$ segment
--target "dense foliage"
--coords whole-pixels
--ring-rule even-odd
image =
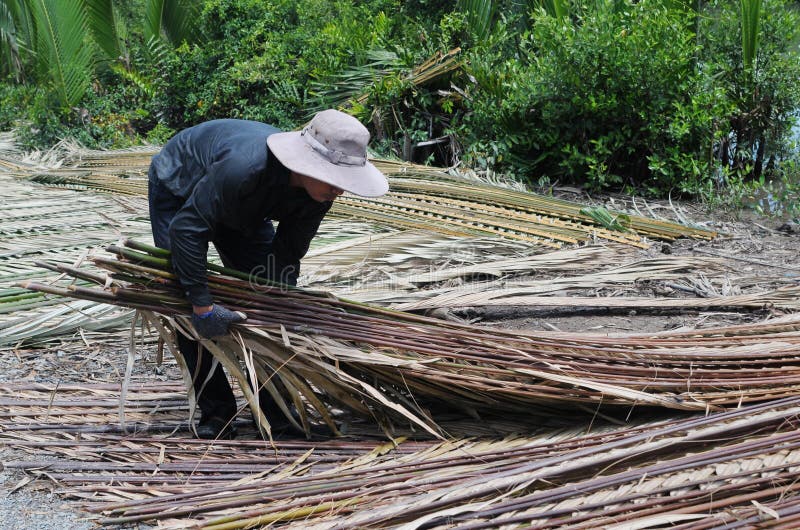
[[[692,21],[683,11],[662,7],[663,2],[643,0],[623,10],[580,9],[570,18],[556,18],[537,13],[532,17],[530,30],[517,39],[520,57],[502,58],[486,54],[476,55],[470,63],[478,83],[470,103],[471,113],[465,118],[465,131],[480,132],[467,142],[475,156],[490,163],[505,162],[512,170],[563,179],[582,175],[594,188],[625,183],[665,188],[678,186],[686,179],[698,179],[709,172],[707,150],[715,139],[714,118],[726,112],[719,89],[703,86],[703,76],[693,68],[698,48],[690,30]]]
[[[441,164],[463,163],[480,171],[501,171],[535,183],[574,182],[596,189],[638,189],[654,194],[685,192],[712,196],[722,186],[748,190],[780,182],[783,190],[797,185],[798,151],[790,142],[800,103],[797,2],[786,0],[695,1],[667,0],[600,0],[589,2],[562,0],[365,0],[309,0],[304,2],[247,0],[0,0],[0,71],[7,80],[0,85],[0,127],[16,127],[27,146],[43,147],[69,135],[92,147],[122,147],[146,141],[162,142],[177,130],[208,119],[230,117],[261,120],[286,128],[298,127],[317,110],[333,106],[347,109],[371,128],[378,153]],[[442,54],[461,46],[460,67],[422,76],[414,68],[436,54]],[[60,23],[43,32],[46,16],[56,16]]]

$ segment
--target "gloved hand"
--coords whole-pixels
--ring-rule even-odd
[[[214,304],[209,312],[202,314],[193,313],[192,318],[192,322],[198,334],[205,338],[211,338],[227,334],[230,324],[241,322],[247,319],[245,313],[231,311],[218,304]]]

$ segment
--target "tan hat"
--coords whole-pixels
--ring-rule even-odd
[[[370,137],[368,130],[354,117],[333,109],[329,109],[316,114],[310,123],[300,132],[288,132],[271,134],[267,139],[268,146],[281,163],[290,170],[330,184],[341,189],[361,196],[376,197],[385,194],[388,190],[388,180],[374,165],[367,161],[367,147]]]

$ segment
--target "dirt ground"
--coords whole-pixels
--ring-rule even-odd
[[[725,273],[711,278],[695,277],[683,282],[642,282],[614,289],[589,289],[570,293],[582,296],[617,294],[632,296],[687,296],[760,292],[800,283],[800,225],[790,221],[762,218],[748,212],[709,214],[704,206],[683,204],[680,209],[686,217],[721,235],[710,241],[681,239],[673,242],[655,242],[649,249],[637,251],[637,257],[643,259],[661,256],[700,256],[721,258],[728,267]],[[748,310],[729,308],[709,310],[619,310],[560,307],[495,307],[491,308],[457,310],[456,314],[485,325],[532,331],[547,330],[601,333],[649,333],[685,327],[703,328],[759,321],[782,312],[770,307]],[[105,341],[94,338],[90,350],[77,341],[40,349],[7,350],[0,353],[0,382],[24,381],[59,382],[96,380],[107,381],[115,380],[123,369],[126,358],[124,341],[114,337]],[[4,492],[0,496],[0,529],[81,529],[94,527],[69,510],[53,491],[58,488],[45,485],[25,485],[26,475],[9,470],[0,471],[0,483]],[[177,371],[171,366],[158,370],[151,364],[137,363],[137,375],[161,379],[176,377]],[[16,450],[0,449],[0,461],[8,462],[22,457]],[[619,207],[624,198],[608,198],[608,207]]]

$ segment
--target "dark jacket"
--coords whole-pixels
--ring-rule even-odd
[[[170,140],[151,163],[151,176],[183,203],[169,224],[169,236],[173,266],[193,305],[203,306],[212,304],[207,285],[206,271],[208,244],[224,234],[233,232],[246,238],[264,233],[264,224],[276,219],[280,224],[269,246],[272,265],[267,276],[294,285],[297,280],[300,259],[305,255],[322,219],[332,204],[316,202],[301,188],[289,186],[289,170],[272,155],[266,144],[267,137],[280,130],[262,123],[242,120],[213,120],[182,131]]]

